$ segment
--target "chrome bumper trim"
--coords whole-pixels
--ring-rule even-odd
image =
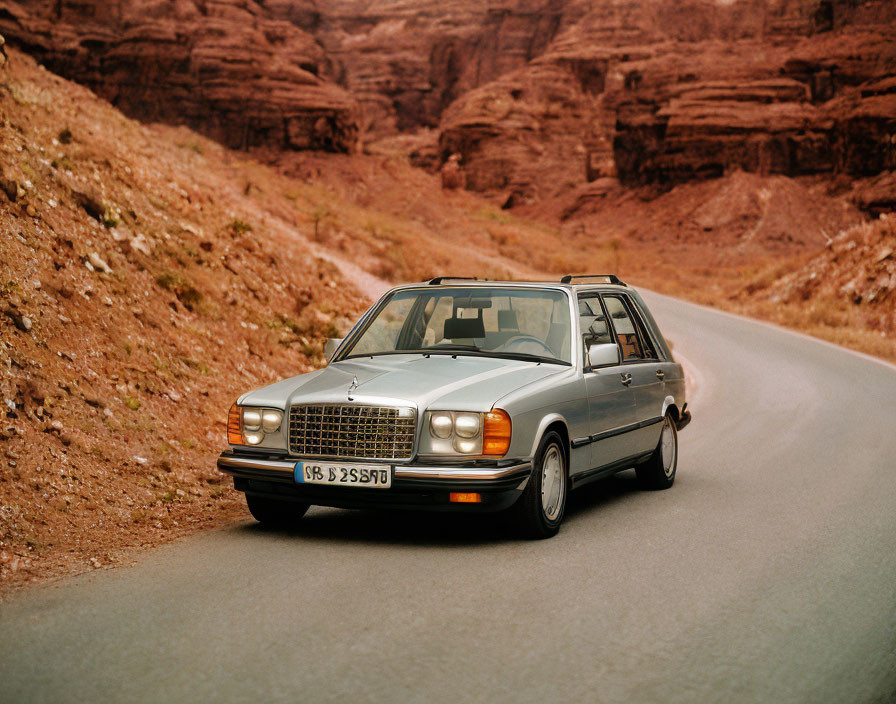
[[[491,468],[414,466],[394,466],[394,478],[401,479],[489,480],[502,479],[531,469],[531,462],[524,462],[507,467]],[[236,470],[253,470],[279,471],[288,474],[292,474],[297,460],[283,460],[259,459],[222,455],[217,459],[217,466],[221,471]]]
[[[293,473],[296,461],[287,461],[264,459],[256,459],[223,455],[218,457],[217,464],[218,469],[225,471],[229,469],[253,469],[273,471],[281,471],[290,475]]]
[[[502,479],[531,469],[531,463],[525,462],[507,467],[495,468],[449,467],[396,466],[394,470],[394,478],[469,480],[483,479],[487,480]]]

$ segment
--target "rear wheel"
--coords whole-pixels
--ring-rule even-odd
[[[255,519],[264,526],[283,528],[294,526],[309,509],[309,504],[287,501],[282,501],[250,494],[246,494],[245,498],[250,512]]]
[[[536,454],[532,474],[522,496],[511,509],[516,527],[523,536],[532,539],[542,539],[556,535],[564,516],[568,490],[568,475],[566,457],[561,438],[556,432],[549,432],[543,437]]]
[[[667,414],[663,421],[663,426],[659,442],[654,452],[648,460],[636,467],[637,478],[643,489],[658,490],[670,488],[674,482],[677,467],[678,449],[677,432],[675,424],[670,414]]]

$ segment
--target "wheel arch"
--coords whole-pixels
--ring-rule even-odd
[[[669,395],[664,400],[660,417],[665,418],[667,413],[671,414],[673,419],[676,423],[680,420],[681,414],[673,396]]]
[[[534,440],[531,452],[531,456],[534,458],[542,439],[547,433],[552,431],[557,432],[560,436],[562,441],[562,447],[566,462],[567,472],[569,471],[571,456],[571,451],[569,430],[566,420],[559,414],[554,413],[546,416],[542,419],[539,425],[538,430],[534,435]]]

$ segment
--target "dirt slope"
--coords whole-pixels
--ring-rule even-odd
[[[878,220],[857,225],[841,232],[830,240],[821,251],[795,270],[775,276],[763,276],[750,283],[735,299],[745,312],[814,334],[838,343],[891,359],[896,335],[896,218],[884,213]]]
[[[38,68],[31,59],[13,52],[6,72],[0,72],[0,392],[4,411],[0,424],[0,579],[5,581],[107,564],[117,558],[119,548],[154,543],[241,510],[212,460],[222,445],[225,412],[239,392],[277,378],[306,371],[321,362],[322,340],[363,308],[363,302],[331,264],[313,256],[289,228],[277,228],[277,212],[262,218],[238,161],[226,150],[187,131],[143,126],[127,119],[86,90]]]

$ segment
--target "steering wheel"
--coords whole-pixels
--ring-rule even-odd
[[[543,341],[531,335],[520,334],[509,339],[500,347],[503,351],[512,351],[511,347],[516,345],[519,343],[532,342],[541,347],[548,356],[554,356],[553,350]]]

